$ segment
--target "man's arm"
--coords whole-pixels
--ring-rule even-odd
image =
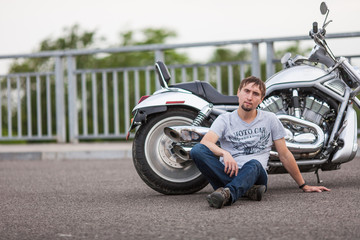
[[[279,155],[279,158],[285,168],[296,182],[299,186],[300,186],[306,183],[305,182],[296,163],[295,159],[291,152],[288,149],[286,145],[284,137],[280,139],[274,141],[275,147]],[[327,188],[322,186],[312,186],[306,185],[301,189],[305,192],[316,192],[329,191],[331,190]]]
[[[217,156],[223,157],[225,166],[224,171],[224,172],[230,176],[230,177],[234,175],[237,176],[238,172],[238,166],[236,162],[228,151],[225,150],[216,145],[216,141],[217,142],[219,138],[216,133],[210,130],[203,138],[200,143],[205,145],[206,146]]]

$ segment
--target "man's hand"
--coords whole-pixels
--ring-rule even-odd
[[[331,190],[323,186],[312,186],[306,185],[301,189],[305,192],[316,192],[331,191]]]
[[[230,176],[231,178],[233,175],[237,176],[238,172],[238,166],[236,162],[229,152],[225,152],[223,155],[224,164],[225,164],[224,172]]]
[[[204,144],[205,145],[217,156],[222,156],[224,161],[225,169],[224,167],[224,172],[230,176],[231,178],[233,175],[237,176],[238,172],[238,166],[236,162],[233,158],[230,153],[222,149],[218,146],[216,145],[216,141],[217,143],[219,137],[216,134],[216,133],[210,130],[203,138],[200,143]]]
[[[287,147],[284,138],[280,138],[282,139],[275,140],[274,143],[277,151],[279,155],[279,158],[285,168],[290,174],[293,179],[300,185],[300,184],[304,183],[304,181],[294,157]],[[318,192],[329,191],[331,190],[323,186],[312,186],[306,185],[301,189],[305,192]]]

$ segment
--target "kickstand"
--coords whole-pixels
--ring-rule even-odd
[[[318,173],[319,167],[315,172],[317,179],[317,183],[321,183],[324,181],[320,179],[319,172]]]

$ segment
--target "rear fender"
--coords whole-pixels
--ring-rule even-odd
[[[171,91],[166,91],[164,92],[160,92],[157,94],[152,95],[134,107],[133,112],[139,109],[151,107],[163,106],[180,105],[181,105],[193,108],[199,110],[201,110],[204,106],[209,104],[210,103],[201,98],[189,92]]]
[[[199,111],[209,104],[208,102],[201,98],[197,96],[190,93],[183,92],[165,91],[149,97],[134,107],[133,112],[134,117],[131,129],[135,127],[143,124],[147,122],[147,117],[153,114],[167,111],[168,107],[175,107],[173,106],[180,107],[191,108]]]

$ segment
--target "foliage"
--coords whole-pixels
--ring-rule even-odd
[[[209,61],[210,62],[234,62],[241,61],[245,62],[247,67],[243,69],[246,71],[242,75],[245,77],[252,75],[250,62],[251,60],[251,52],[248,48],[244,48],[239,51],[232,50],[228,48],[217,48],[213,53]],[[280,59],[285,53],[290,52],[294,56],[297,54],[302,55],[306,55],[312,48],[302,48],[299,41],[298,41],[284,48],[279,48],[275,53],[275,58]],[[221,88],[224,93],[228,92],[228,72],[226,67],[221,67]],[[240,73],[240,69],[234,66],[233,72],[234,86],[238,86],[241,79]],[[265,61],[262,61],[260,67],[261,75],[261,79],[266,80],[266,65]],[[275,64],[275,71],[277,72],[283,69],[281,63]],[[234,91],[232,94],[236,94]],[[233,90],[236,91],[236,89]]]
[[[153,65],[155,57],[153,52],[143,51],[145,52],[115,53],[103,58],[97,60],[96,65],[97,68],[103,68],[122,67],[145,66]],[[119,47],[134,46],[138,45],[155,44],[164,44],[169,38],[176,37],[176,33],[170,30],[162,29],[154,29],[148,28],[141,31],[143,40],[136,40],[134,36],[136,32],[132,31],[128,31],[120,34],[120,42]],[[189,58],[184,54],[178,53],[174,50],[169,50],[165,52],[166,58],[166,62],[169,64],[184,63],[189,61]]]
[[[76,57],[76,69],[94,69],[142,66],[153,66],[154,62],[154,53],[145,51],[144,52],[104,54],[98,55],[85,55]],[[107,40],[98,36],[96,30],[83,30],[77,25],[63,29],[62,37],[54,38],[47,38],[40,42],[36,52],[57,51],[75,49],[83,49],[94,48]],[[30,109],[31,115],[34,119],[31,123],[31,127],[30,131],[34,134],[41,132],[46,134],[48,130],[47,125],[46,87],[46,81],[45,77],[30,77],[30,89],[32,89],[30,96]],[[169,38],[176,37],[176,32],[165,29],[154,29],[148,28],[139,32],[131,31],[122,32],[119,36],[119,42],[115,47],[120,47],[149,44],[164,44]],[[40,72],[54,72],[54,59],[48,58],[28,58],[30,59],[16,60],[10,66],[9,73]],[[186,54],[178,53],[174,50],[165,51],[166,61],[172,64],[190,62]],[[27,126],[27,98],[25,96],[21,98],[21,115],[22,129],[20,135],[26,135],[29,130]],[[97,97],[97,105],[102,106],[103,101],[102,90],[103,84],[101,74],[96,74],[96,88],[99,93]],[[55,86],[54,79],[52,79],[50,88],[51,102],[51,115],[55,120]],[[5,131],[8,121],[6,107],[5,103],[2,107],[3,117],[3,136],[9,135]],[[87,96],[91,96],[91,75],[86,75],[87,89]],[[99,112],[98,118],[100,131],[102,131],[104,126],[103,117],[103,112]],[[93,119],[90,111],[87,113],[89,129],[93,129]],[[114,107],[113,95],[109,91],[108,101],[110,110]],[[120,93],[124,92],[122,80],[123,76],[119,75],[119,81],[118,86]],[[114,112],[109,110],[109,125],[113,127]],[[11,123],[17,123],[17,114],[14,108],[12,112]],[[40,107],[40,114],[41,120],[36,118],[39,117],[37,99],[42,99]],[[26,81],[22,78],[20,89],[26,89]],[[52,120],[51,125],[53,135],[56,128],[56,122]],[[7,89],[5,80],[0,83],[0,89]],[[114,87],[113,83],[109,80],[106,85],[110,90]],[[120,107],[124,106],[124,100],[121,96],[118,103]],[[93,96],[86,99],[88,106],[91,106]],[[17,130],[13,127],[17,124],[12,124],[13,135],[18,135]],[[135,101],[133,93],[129,93],[131,103]],[[40,84],[40,92],[35,91],[38,80]],[[78,97],[81,97],[81,86],[78,84]],[[67,86],[65,86],[65,102],[68,98],[67,93]],[[37,122],[42,121],[41,129],[38,129]],[[119,120],[124,123],[124,116],[122,113]],[[13,81],[11,88],[16,90],[16,85]],[[77,83],[81,82],[81,76],[78,75]],[[140,87],[142,92],[144,92],[144,83]],[[134,93],[134,88],[130,85],[130,90]],[[108,79],[112,78],[111,74],[107,74]],[[79,113],[79,122],[83,116]],[[155,88],[153,81],[151,89]],[[7,101],[4,93],[3,98]],[[139,36],[140,40],[134,37]],[[65,112],[69,111],[65,108]]]
[[[235,51],[230,49],[223,48],[219,48],[215,50],[210,59],[209,62],[222,62],[241,61],[246,61],[250,60],[251,53],[250,50],[246,49],[246,48],[239,51]]]
[[[83,91],[81,83],[84,79],[86,84],[84,97],[87,107],[85,116],[87,120],[88,126],[87,132],[90,134],[94,133],[93,111],[91,107],[94,102],[98,105],[98,114],[97,119],[100,133],[104,132],[104,117],[105,111],[103,103],[107,101],[109,132],[114,132],[114,94],[112,90],[116,88],[119,93],[118,105],[121,110],[126,104],[124,100],[125,90],[124,84],[126,75],[129,81],[129,103],[132,107],[137,101],[134,94],[136,90],[134,85],[135,79],[134,72],[129,73],[121,72],[116,73],[117,83],[114,79],[114,72],[102,74],[93,74],[76,75],[78,103],[83,100]],[[145,51],[141,52],[131,52],[76,56],[76,69],[105,69],[141,66],[154,66],[154,52]],[[92,49],[101,44],[103,46],[106,39],[98,36],[97,30],[83,30],[77,25],[63,29],[62,37],[54,38],[47,38],[40,42],[36,52],[69,50],[74,49]],[[56,122],[51,122],[51,133],[48,133],[47,118],[47,106],[45,100],[47,96],[46,84],[47,80],[44,76],[38,78],[30,77],[30,100],[30,113],[33,119],[31,123],[31,130],[34,135],[39,132],[51,134],[55,134]],[[234,92],[242,77],[251,75],[251,51],[246,48],[235,50],[229,48],[221,47],[214,50],[207,63],[230,62],[237,62],[231,66],[234,82]],[[125,47],[149,44],[164,44],[171,38],[177,37],[175,32],[167,29],[155,29],[149,28],[138,31],[125,31],[119,34],[119,42],[114,47]],[[54,72],[54,59],[48,58],[32,58],[30,59],[16,60],[11,65],[9,73],[32,72]],[[190,63],[191,59],[186,54],[173,50],[166,50],[164,53],[167,65]],[[9,126],[7,114],[12,114],[12,136],[17,135],[16,130],[17,114],[15,108],[9,113],[6,108],[6,104],[3,104],[2,136],[7,136],[6,127]],[[22,129],[20,135],[28,134],[27,123],[28,108],[26,94],[24,90],[21,100],[21,115]],[[221,66],[221,88],[223,93],[236,94],[236,92],[230,93],[228,84],[229,72],[228,66]],[[301,54],[309,50],[301,48],[298,42],[282,50],[277,51],[275,55],[278,59],[286,52],[299,53]],[[50,89],[51,107],[51,116],[55,121],[55,84],[52,76]],[[219,69],[212,67],[210,71],[210,82],[215,83]],[[122,133],[125,125],[125,114],[118,114]],[[141,81],[139,87],[140,96],[145,94],[145,83]],[[199,68],[198,79],[205,79],[205,70]],[[265,79],[265,63],[261,63],[262,79]],[[0,81],[0,89],[7,89],[7,81]],[[81,113],[83,105],[79,104],[79,123],[83,122]],[[26,90],[26,81],[22,78],[20,88]],[[65,101],[67,102],[68,96],[67,85],[65,85]],[[185,73],[188,79],[192,79],[193,75],[189,71]],[[3,103],[7,102],[6,91],[3,92]],[[176,70],[177,79],[181,80],[178,75],[182,74],[181,70]],[[16,81],[12,81],[11,88],[16,89]],[[151,89],[155,90],[155,81],[151,81]],[[107,88],[107,96],[103,96],[103,87]],[[38,110],[37,99],[43,99]],[[39,116],[42,123],[41,129],[38,129]],[[79,124],[80,132],[84,132],[83,125]],[[94,97],[92,91],[95,86],[97,93]],[[280,70],[282,65],[276,65],[276,71]],[[144,73],[140,73],[140,79],[144,79]],[[38,94],[37,85],[41,86]],[[66,114],[69,109],[65,109]]]
[[[277,50],[275,54],[275,56],[277,59],[281,59],[286,53],[291,53],[292,57],[299,55],[306,56],[310,52],[312,48],[310,47],[302,48],[299,41],[296,41],[295,43],[285,48]],[[275,70],[276,72],[282,70],[282,66],[281,63],[279,63],[275,65]]]
[[[36,50],[36,52],[56,51],[60,50],[81,49],[93,47],[98,40],[96,37],[96,31],[82,30],[79,25],[75,25],[71,27],[67,27],[63,29],[63,36],[55,39],[47,38],[40,42],[39,46]],[[9,71],[10,73],[21,72],[49,71],[53,71],[53,64],[49,58],[31,58],[21,61],[17,60],[12,63]],[[81,65],[83,59],[79,59],[78,63]],[[101,40],[101,38],[98,39]]]
[[[249,49],[245,48],[238,50],[234,50],[227,48],[217,48],[213,53],[209,61],[210,63],[231,62],[242,62],[244,66],[248,66],[247,62],[249,62],[251,57],[251,53]],[[232,79],[234,79],[233,86],[233,92],[230,92],[229,85],[229,71],[228,66],[224,66],[220,67],[221,73],[221,86],[222,92],[227,94],[232,95],[236,94],[237,87],[240,83],[241,78],[240,73],[241,71],[245,71],[244,76],[250,76],[250,71],[248,67],[243,69],[241,67],[242,64],[231,64]],[[216,75],[215,73],[212,75]]]

